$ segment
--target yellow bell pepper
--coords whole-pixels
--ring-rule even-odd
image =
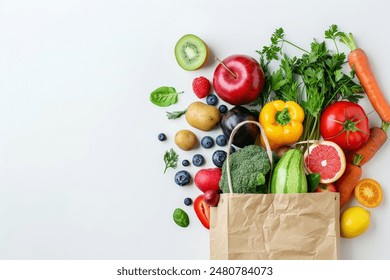
[[[268,103],[264,106],[260,112],[259,119],[260,124],[262,125],[264,129],[272,150],[273,150],[282,146],[294,144],[299,140],[303,132],[303,127],[302,123],[304,119],[304,112],[301,106],[297,103],[293,101],[289,101],[285,102],[281,100],[276,100]],[[262,141],[264,146],[263,139]]]

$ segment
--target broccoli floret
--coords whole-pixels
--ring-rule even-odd
[[[233,193],[267,193],[267,175],[271,169],[271,165],[266,150],[256,145],[248,145],[230,155],[230,172],[232,181]],[[227,178],[227,173],[226,169],[227,161],[225,161],[222,168],[222,176],[219,183],[220,188],[223,193],[229,193],[229,190]]]

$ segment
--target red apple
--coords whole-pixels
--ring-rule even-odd
[[[337,190],[334,184],[333,183],[330,183],[326,184],[319,184],[314,191],[315,192],[337,192]]]
[[[230,56],[223,60],[217,67],[214,72],[213,83],[214,90],[221,99],[233,105],[244,105],[253,102],[259,95],[263,87],[265,80],[264,73],[259,63],[253,58],[249,56],[239,54]]]
[[[203,196],[204,202],[208,205],[212,207],[217,206],[219,201],[220,195],[220,190],[209,190],[205,192]]]
[[[222,169],[220,168],[203,168],[205,169],[201,169],[195,174],[194,181],[195,185],[203,192],[205,192],[209,190],[218,190],[219,192],[219,183],[222,173]]]

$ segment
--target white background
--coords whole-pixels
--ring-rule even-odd
[[[337,24],[342,30],[354,33],[358,45],[367,51],[380,84],[390,101],[388,78],[390,58],[387,31],[389,24],[387,0],[325,1],[248,1],[195,1],[55,0],[0,0],[0,259],[209,259],[208,232],[198,221],[192,209],[182,204],[186,196],[194,198],[200,193],[195,186],[179,187],[173,181],[174,169],[163,174],[163,153],[174,145],[172,138],[177,130],[190,127],[182,120],[166,120],[165,111],[181,110],[196,99],[191,90],[192,79],[203,74],[210,79],[217,64],[211,59],[207,67],[194,72],[186,72],[177,65],[173,53],[175,43],[184,34],[195,33],[210,46],[211,54],[222,59],[232,54],[242,53],[258,58],[254,51],[269,43],[270,36],[276,28],[283,27],[289,40],[307,48],[313,38],[323,39],[323,32],[332,24]],[[387,162],[390,144],[386,143],[374,160],[364,167],[363,176],[377,179],[384,186],[385,200],[380,207],[372,210],[372,226],[363,236],[350,240],[341,240],[341,259],[390,259],[390,239]],[[149,93],[163,84],[185,91],[178,104],[167,109],[152,105],[149,100]],[[177,227],[172,220],[173,210],[178,207],[186,209],[192,223],[185,229]],[[206,156],[206,166],[211,166],[210,153],[200,149],[192,152],[180,152],[180,161],[198,152]],[[199,139],[205,135],[217,136],[220,130],[207,133],[196,131]],[[156,136],[165,131],[169,140],[160,143]],[[372,125],[379,125],[378,117],[374,112],[370,117]],[[372,110],[368,102],[362,101],[368,112]],[[190,167],[192,175],[198,169]]]

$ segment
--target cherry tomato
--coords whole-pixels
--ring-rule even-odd
[[[322,113],[320,121],[320,132],[322,137],[326,140],[332,141],[339,145],[343,150],[355,150],[362,146],[368,140],[370,131],[368,118],[363,108],[358,104],[346,101],[339,101],[328,106]]]
[[[197,216],[204,227],[208,229],[210,228],[210,206],[205,203],[203,196],[203,194],[201,194],[195,199],[194,204],[194,209]]]

